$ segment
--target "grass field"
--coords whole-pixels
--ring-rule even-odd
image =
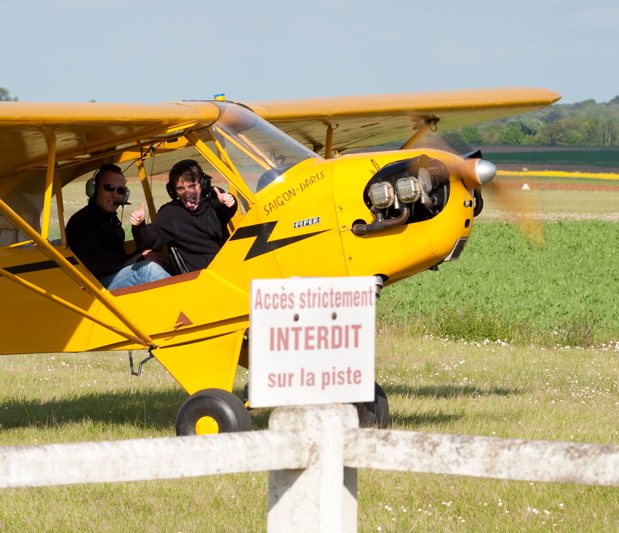
[[[569,348],[545,350],[496,342],[469,343],[409,335],[399,330],[380,330],[377,345],[377,380],[382,383],[390,400],[392,416],[391,428],[413,431],[468,434],[516,438],[619,444],[616,416],[619,406],[617,350],[614,345],[591,350]],[[175,411],[185,395],[157,363],[149,363],[142,378],[130,377],[124,353],[12,356],[0,359],[3,382],[0,406],[0,444],[7,446],[82,441],[173,436]],[[359,471],[359,532],[458,531],[612,531],[619,527],[619,489],[558,484],[544,484],[363,470]],[[257,473],[165,481],[5,490],[0,491],[0,530],[10,532],[134,531],[226,532],[265,531],[267,474]],[[266,428],[269,410],[251,410],[255,430]],[[239,393],[247,377],[241,370],[237,381]]]
[[[522,205],[530,200],[526,193],[539,195],[531,217],[543,223],[543,248],[525,239],[510,222],[515,213],[507,213],[490,197],[461,259],[384,290],[379,305],[376,378],[389,397],[392,418],[390,428],[411,431],[483,435],[512,438],[619,444],[617,417],[619,410],[619,331],[615,298],[619,291],[616,208],[619,192],[563,191],[517,191]],[[174,436],[176,410],[187,396],[155,360],[147,364],[142,378],[130,376],[126,353],[16,355],[0,358],[0,446]],[[363,470],[359,472],[359,532],[614,531],[619,530],[619,488],[533,483]],[[155,482],[109,484],[0,491],[0,531],[13,532],[258,532],[266,530],[267,473],[258,473]],[[256,430],[266,429],[270,410],[258,409],[250,412]],[[248,377],[242,368],[237,375],[236,390],[239,395]]]
[[[532,244],[513,227],[502,222],[481,223],[477,225],[465,252],[459,261],[439,266],[439,272],[426,272],[384,290],[378,306],[379,320],[422,334],[434,334],[472,341],[492,339],[547,347],[573,345],[584,347],[599,345],[619,338],[619,269],[619,233],[615,222],[587,220],[547,223],[544,227],[544,243],[542,247]]]

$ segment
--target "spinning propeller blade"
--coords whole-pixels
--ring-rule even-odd
[[[541,206],[539,193],[521,178],[514,176],[499,175],[482,189],[486,208],[489,204],[499,212],[499,216],[516,225],[527,238],[538,247],[542,247],[544,243],[543,228],[541,216]]]

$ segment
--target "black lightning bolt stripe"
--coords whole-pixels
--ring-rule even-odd
[[[22,265],[18,265],[11,267],[4,268],[5,270],[15,275],[51,269],[54,268],[58,268],[59,266],[56,262],[49,260],[51,261],[46,261]],[[77,265],[78,264],[77,260],[73,257],[67,257],[67,261],[73,265]]]
[[[277,221],[272,222],[243,227],[238,229],[231,237],[230,240],[237,240],[255,237],[256,239],[250,248],[244,260],[248,260],[311,237],[327,231],[326,230],[270,241],[269,238],[277,223]]]

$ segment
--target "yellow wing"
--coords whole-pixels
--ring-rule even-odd
[[[362,96],[352,96],[270,101],[242,102],[261,116],[295,139],[321,153],[327,142],[328,128],[332,128],[332,147],[334,151],[354,150],[408,139],[417,131],[429,125],[440,131],[499,119],[543,108],[559,100],[561,95],[553,91],[543,89],[514,87],[510,88],[468,90]]]
[[[102,159],[109,156],[108,163],[124,149],[137,149],[150,143],[166,141],[190,127],[199,128],[212,124],[219,115],[215,106],[206,102],[191,106],[182,103],[170,104],[119,104],[85,103],[68,104],[50,103],[0,102],[0,199],[3,195],[4,182],[22,181],[39,172],[45,173],[50,148],[54,147],[57,167],[61,173],[63,184],[101,164]]]
[[[154,144],[173,140],[189,130],[201,129],[213,123],[218,117],[218,108],[207,100],[160,104],[46,103],[0,102],[0,198],[17,183],[38,174],[44,175],[48,160],[49,149],[54,146],[56,166],[63,184],[99,166],[103,162],[117,160],[124,151],[138,152]],[[342,152],[408,139],[418,131],[430,127],[442,130],[488,121],[542,108],[558,100],[561,96],[554,91],[531,88],[504,88],[363,96],[352,96],[249,102],[242,103],[298,141],[324,155],[327,145],[335,151]]]

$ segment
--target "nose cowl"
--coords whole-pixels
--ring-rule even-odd
[[[492,163],[486,160],[478,159],[476,162],[477,174],[478,178],[482,185],[485,185],[489,182],[496,176],[497,172],[496,166]]]
[[[458,173],[464,184],[467,188],[472,189],[482,187],[488,183],[496,176],[497,170],[496,166],[492,163],[483,159],[465,159],[458,167]]]

